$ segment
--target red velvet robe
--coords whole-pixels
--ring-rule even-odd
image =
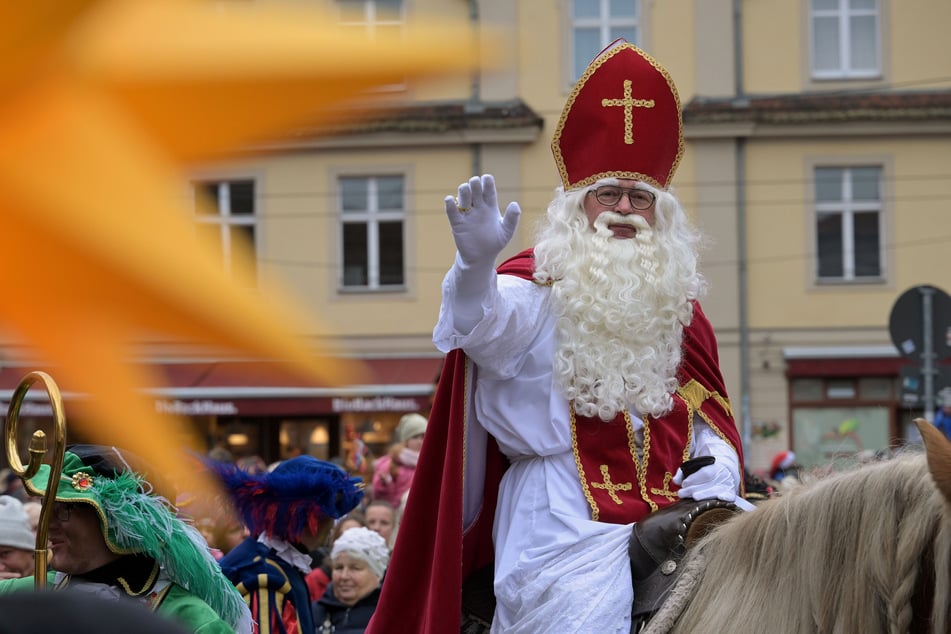
[[[424,443],[378,606],[367,632],[371,634],[446,634],[460,631],[462,582],[472,573],[494,562],[492,531],[499,482],[508,463],[492,437],[478,433],[478,426],[471,418],[472,363],[461,350],[452,350],[447,356],[437,386]],[[718,366],[718,356],[715,336],[699,305],[695,304],[693,322],[684,331],[684,357],[678,375],[682,387],[675,399],[675,409],[660,420],[647,419],[647,428],[673,424],[686,429],[687,411],[698,415],[737,451],[742,471],[742,448]],[[661,443],[661,436],[672,438],[678,434],[655,434],[658,456],[646,486],[661,493],[646,491],[651,502],[641,497],[635,518],[611,517],[609,512],[601,511],[599,519],[626,523],[675,501],[676,486],[660,480],[686,458],[684,447],[689,447],[689,438]],[[531,279],[534,262],[531,250],[526,250],[499,266],[499,273]],[[463,487],[481,489],[481,503],[466,531],[463,525]],[[578,435],[593,428],[578,420]],[[592,502],[603,510],[611,507],[610,503]],[[589,490],[609,495],[606,490],[588,486]],[[609,440],[601,446],[616,447],[616,441]],[[590,464],[598,464],[603,456],[594,456]],[[640,493],[632,487],[632,504]]]

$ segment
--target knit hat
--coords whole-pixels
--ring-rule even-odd
[[[601,52],[589,65],[570,93],[553,137],[552,151],[565,190],[581,188],[606,178],[624,178],[642,181],[661,189],[666,189],[684,153],[683,131],[679,97],[674,83],[666,69],[640,49],[622,39],[618,39]]]
[[[411,413],[403,416],[398,425],[398,437],[400,442],[404,442],[411,438],[425,433],[427,426],[427,419],[421,415],[416,413]]]
[[[388,565],[390,553],[383,537],[373,530],[363,527],[357,527],[346,530],[334,541],[330,558],[335,558],[341,553],[346,552],[352,556],[365,561],[375,576],[382,577]]]
[[[220,478],[249,531],[255,535],[262,533],[294,543],[307,529],[316,534],[320,520],[327,517],[337,519],[356,507],[362,499],[364,484],[361,478],[348,476],[344,470],[332,463],[319,460],[308,454],[283,461],[270,472],[250,473],[230,463],[206,462],[211,470]]]
[[[0,545],[16,549],[33,551],[35,547],[35,538],[30,526],[29,520],[21,502],[12,496],[0,495]]]
[[[240,594],[222,573],[200,533],[177,517],[169,500],[153,494],[153,487],[140,473],[144,464],[132,454],[119,452],[118,448],[94,445],[74,445],[67,448],[55,499],[59,502],[88,504],[96,508],[106,546],[116,554],[144,554],[156,560],[171,580],[202,600],[238,632],[250,632],[250,614]],[[42,496],[49,485],[50,465],[43,464],[36,475],[25,483],[30,495]]]

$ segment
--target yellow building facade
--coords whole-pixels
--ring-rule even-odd
[[[895,446],[909,436],[907,424],[925,405],[927,394],[903,385],[902,367],[920,363],[899,355],[889,333],[889,314],[902,292],[924,284],[951,290],[951,274],[943,262],[951,248],[951,52],[945,41],[951,5],[944,0],[405,0],[327,0],[317,3],[354,32],[401,28],[422,16],[470,22],[474,34],[492,33],[491,46],[502,49],[501,65],[425,84],[388,86],[361,99],[371,115],[359,121],[263,143],[228,163],[194,166],[189,185],[211,195],[219,215],[196,218],[208,231],[220,233],[225,266],[230,239],[251,239],[260,275],[277,278],[327,323],[341,354],[365,359],[379,370],[376,382],[343,390],[310,386],[221,384],[163,394],[172,403],[233,401],[234,408],[206,423],[218,439],[267,427],[255,448],[273,458],[295,446],[331,456],[341,452],[349,432],[371,434],[370,443],[382,451],[401,413],[426,409],[440,358],[430,339],[440,302],[440,283],[455,254],[441,200],[474,173],[494,173],[503,201],[519,200],[525,213],[509,254],[527,247],[559,180],[548,144],[579,69],[615,36],[624,36],[661,62],[673,76],[682,101],[687,149],[672,186],[711,240],[701,265],[712,286],[703,306],[718,333],[722,366],[753,471],[765,471],[776,452],[793,448],[806,466],[822,465]],[[297,409],[278,405],[281,399],[311,400]],[[257,407],[241,412],[250,393],[257,394]],[[937,342],[939,358],[951,342],[951,335]],[[936,372],[931,395],[942,385]]]

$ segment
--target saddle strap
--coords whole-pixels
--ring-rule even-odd
[[[691,546],[714,527],[740,511],[735,504],[716,499],[699,501],[691,499],[684,499],[649,515],[634,525],[629,550],[634,590],[634,601],[632,611],[632,632],[636,631],[660,608],[674,584],[681,561]]]

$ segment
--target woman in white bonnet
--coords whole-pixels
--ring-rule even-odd
[[[334,542],[331,553],[332,565],[331,582],[322,597],[313,603],[313,614],[318,634],[362,634],[369,623],[378,602],[382,580],[389,561],[389,550],[385,541],[379,534],[365,527],[356,527],[346,531]]]

